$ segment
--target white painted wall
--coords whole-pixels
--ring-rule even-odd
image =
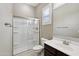
[[[23,3],[17,3],[13,5],[15,6],[14,7],[13,10],[14,8],[13,12],[14,16],[18,16],[25,17],[34,17],[35,15],[35,11],[34,7],[31,6],[27,4]]]
[[[3,24],[8,23],[12,24],[12,4],[11,4],[6,3],[8,4],[4,3],[1,4],[0,2],[0,57],[2,55],[3,56],[12,55],[12,27],[7,27]]]

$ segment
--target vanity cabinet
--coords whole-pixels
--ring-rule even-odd
[[[44,44],[44,56],[68,56],[68,55],[52,47],[46,44]]]

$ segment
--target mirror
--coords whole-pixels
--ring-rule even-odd
[[[64,4],[61,6],[55,9],[53,9],[53,30],[54,36],[61,37],[61,38],[65,38],[73,40],[79,42],[79,38],[78,40],[79,36],[79,4],[78,3],[74,4],[76,3],[71,4],[73,3],[67,3],[65,4]]]

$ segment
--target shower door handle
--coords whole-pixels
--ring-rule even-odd
[[[7,27],[12,27],[12,25],[11,24],[6,22],[4,25]]]

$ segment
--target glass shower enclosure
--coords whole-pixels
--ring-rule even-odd
[[[13,19],[13,55],[17,55],[19,53],[32,49],[35,45],[39,44],[39,19],[33,18],[26,18],[14,16]]]

